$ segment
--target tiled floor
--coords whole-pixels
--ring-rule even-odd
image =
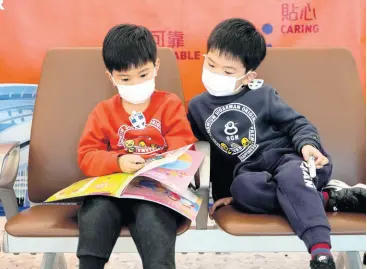
[[[254,253],[236,254],[223,254],[219,255],[213,254],[189,254],[185,255],[181,254],[177,254],[177,269],[264,269],[308,269],[309,254],[305,253]],[[35,255],[23,254],[17,256],[10,254],[0,253],[0,269],[37,269],[41,266],[42,254]],[[111,269],[133,269],[142,268],[138,255],[134,254],[113,254],[106,268]],[[66,257],[69,269],[78,268],[78,262],[74,254],[67,254]],[[5,222],[5,219],[0,217],[0,242],[2,242],[2,233]]]

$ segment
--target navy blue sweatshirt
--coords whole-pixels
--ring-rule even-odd
[[[253,160],[269,149],[289,147],[292,144],[295,150],[300,153],[303,146],[308,144],[312,145],[318,149],[321,149],[320,139],[316,128],[308,120],[285,103],[271,86],[265,85],[256,90],[249,90],[246,86],[245,90],[235,95],[222,97],[215,97],[206,92],[195,97],[189,104],[188,118],[195,136],[200,140],[209,141],[212,145],[212,150],[216,150],[218,154],[225,157],[226,161],[234,165],[240,162],[249,161]]]

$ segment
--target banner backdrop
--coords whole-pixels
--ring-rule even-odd
[[[189,0],[138,0],[134,1],[122,0],[111,0],[107,1],[95,0],[0,0],[0,142],[18,140],[23,143],[21,167],[22,177],[26,176],[29,133],[37,84],[39,80],[41,67],[46,51],[51,47],[80,46],[101,46],[104,36],[112,26],[122,23],[132,23],[144,25],[152,31],[159,46],[172,47],[175,51],[179,64],[186,101],[204,90],[201,84],[202,54],[206,52],[206,40],[210,32],[219,21],[232,17],[239,17],[249,19],[264,33],[268,46],[303,47],[345,47],[350,49],[355,57],[363,86],[365,86],[365,11],[366,5],[365,0],[313,0],[232,0],[228,1],[218,0],[205,1]]]

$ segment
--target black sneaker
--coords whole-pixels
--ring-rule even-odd
[[[326,211],[343,212],[351,212],[366,213],[366,185],[362,184],[358,184],[354,186],[350,186],[342,181],[336,180],[332,180],[322,189],[329,194],[329,200],[327,204]]]
[[[336,266],[332,256],[328,256],[324,255],[320,254],[322,255],[316,255],[310,262],[310,268],[313,269],[336,269]]]

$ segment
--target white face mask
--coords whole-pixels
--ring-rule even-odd
[[[120,96],[123,99],[130,103],[135,104],[141,104],[147,101],[152,95],[155,89],[155,83],[156,71],[154,68],[154,71],[153,78],[142,83],[133,85],[121,85],[117,84],[111,74],[112,80],[117,88]]]
[[[202,81],[204,85],[207,90],[211,95],[219,97],[222,96],[227,96],[236,94],[237,92],[242,86],[235,88],[237,81],[243,79],[247,74],[247,73],[243,76],[239,78],[217,74],[210,71],[204,67],[203,70],[202,77]]]

